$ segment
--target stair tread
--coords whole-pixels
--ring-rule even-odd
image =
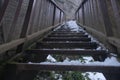
[[[94,49],[98,47],[96,46],[98,46],[96,42],[38,42],[37,45],[38,48],[83,48],[87,49],[85,48],[90,49]]]
[[[72,37],[74,38],[66,38],[68,37],[64,38],[66,37],[62,38],[58,37],[60,38],[54,38],[50,37],[52,38],[48,37],[46,38],[44,38],[43,41],[91,41],[91,38],[84,37],[76,38]]]
[[[83,50],[79,49],[32,49],[30,50],[26,50],[26,53],[30,53],[34,54],[32,53],[43,54],[54,54],[67,55],[92,55],[90,56],[95,55],[107,55],[107,52],[104,50],[93,50],[87,49]]]
[[[12,63],[10,64],[9,65],[9,66],[13,66],[17,67],[18,70],[47,70],[51,71],[49,70],[54,71],[52,70],[57,71],[74,71],[89,72],[98,72],[109,73],[107,72],[112,73],[119,73],[120,69],[120,66],[105,65],[97,64],[98,65],[94,64],[81,64],[77,65],[69,64],[64,64],[66,63],[62,64],[58,63],[59,64],[53,63],[49,64],[51,63],[44,64],[46,63],[39,64],[41,63]]]

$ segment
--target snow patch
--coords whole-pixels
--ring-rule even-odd
[[[55,58],[54,58],[50,55],[48,55],[47,58],[48,61],[53,62],[57,62]]]
[[[65,27],[65,28],[69,28],[71,31],[78,32],[82,31],[83,32],[84,31],[81,27],[77,25],[76,21],[68,21],[70,22],[66,22]]]
[[[90,80],[106,80],[106,79],[102,73],[96,72],[85,72],[87,73],[82,73],[83,76],[86,76],[90,78]]]

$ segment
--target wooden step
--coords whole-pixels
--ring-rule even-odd
[[[58,31],[53,31],[54,34],[54,32],[57,33],[57,32],[60,33],[86,33],[82,31],[76,32],[76,31],[64,30],[56,30]]]
[[[48,37],[88,37],[88,35],[82,34],[51,34],[53,35],[48,35]]]
[[[70,38],[64,37],[54,38],[50,37],[52,38],[48,37],[46,38],[44,38],[43,41],[91,41],[91,38],[84,37],[76,38],[72,37]]]
[[[107,56],[107,52],[104,50],[88,50],[90,49],[83,50],[75,49],[77,50],[71,49],[33,49],[29,50],[26,50],[26,53],[31,54],[53,54],[66,55],[84,55],[95,56],[97,56],[95,55],[100,56],[98,55],[106,57]]]
[[[80,34],[84,35],[86,33],[80,33],[68,32],[63,32],[65,33],[61,32],[54,32],[50,34],[64,34],[62,35],[67,34],[76,34],[76,35]]]
[[[37,48],[79,48],[92,49],[96,49],[97,48],[97,44],[94,42],[68,42],[70,43],[64,42],[41,42],[37,43]]]
[[[13,63],[9,64],[9,66],[13,66],[17,68],[15,69],[22,70],[35,70],[40,71],[38,70],[52,71],[73,71],[88,72],[96,72],[109,73],[113,73],[120,74],[120,66],[109,66],[98,64],[99,65],[82,64],[77,65],[67,64],[57,64],[59,63],[55,64],[57,63],[45,64],[33,63],[27,64],[29,63]]]

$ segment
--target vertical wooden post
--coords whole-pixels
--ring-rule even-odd
[[[42,16],[43,14],[42,26],[43,29],[46,28],[46,21],[47,23],[46,19],[47,15],[46,17],[47,12],[47,8],[48,4],[47,5],[47,0],[44,0],[44,2],[45,2],[43,6],[44,6],[43,8],[43,12]]]
[[[33,9],[34,13],[33,11],[34,14],[33,14],[31,19],[33,20],[32,25],[31,23],[32,27],[31,25],[32,29],[32,33],[37,32],[38,31],[37,26],[38,28],[38,20],[40,9],[39,9],[41,5],[40,2],[41,4],[41,0],[36,0],[36,2],[34,4],[34,9],[33,7],[34,11]]]
[[[106,0],[99,0],[100,7],[102,14],[105,26],[106,35],[108,36],[112,36],[113,34],[112,29],[112,25],[110,21],[109,14],[108,16],[108,11],[106,3]]]
[[[85,21],[85,25],[87,25],[87,21],[86,10],[86,4],[84,4],[84,13]]]
[[[41,9],[42,1],[43,0],[40,0],[39,9],[38,8],[39,12],[36,20],[36,25],[34,26],[37,26],[37,31],[39,31],[40,24],[39,26],[40,18],[41,11],[42,7]]]
[[[90,15],[90,9],[89,0],[87,2],[88,14],[88,25],[90,26],[91,21],[90,23],[91,20]]]
[[[88,24],[90,27],[90,19],[91,21],[90,16],[90,12],[89,1],[85,2],[87,3],[87,7],[88,11],[87,9],[88,20]]]
[[[32,11],[31,12],[31,16],[29,21],[29,25],[27,26],[29,26],[27,32],[28,30],[27,34],[32,34],[34,30],[33,23],[34,25],[34,17],[36,13],[35,14],[35,9],[37,5],[33,5]],[[33,3],[36,4],[36,1]]]
[[[120,30],[119,32],[120,28],[120,7],[119,9],[120,4],[118,3],[120,3],[120,2],[117,1],[119,0],[111,0],[113,10],[116,23],[117,27],[117,30],[116,31],[119,35],[120,38]],[[117,5],[119,4],[119,6]]]
[[[53,21],[52,25],[54,25],[55,21],[55,18],[56,14],[55,16],[56,10],[55,4],[54,6],[54,10],[53,17]]]
[[[28,6],[27,12],[25,17],[22,29],[20,36],[20,38],[22,38],[26,37],[26,35],[28,27],[29,22],[32,9],[34,0],[30,0]],[[16,51],[17,51],[17,53],[21,52],[23,49],[23,45],[25,44],[20,44],[22,45],[19,45]]]
[[[92,4],[93,0],[90,0],[91,10],[91,22],[92,20],[91,27],[92,27],[94,23],[94,14],[93,3]]]
[[[79,15],[79,11],[78,9],[77,17],[79,22],[80,22]]]
[[[60,12],[59,23],[61,23],[61,17],[62,13],[60,9]]]
[[[38,23],[39,27],[39,30],[41,30],[42,28],[41,24],[42,26],[42,24],[43,19],[42,21],[43,17],[42,13],[43,15],[43,11],[44,5],[43,7],[44,3],[45,0],[41,0],[41,9],[39,19],[39,25]]]
[[[84,8],[84,4],[82,7],[82,13],[83,25],[85,25],[85,15]]]
[[[21,8],[23,1],[24,0],[19,0],[16,12],[15,13],[14,20],[13,18],[12,24],[10,28],[10,31],[9,32],[7,41],[11,41],[13,38],[14,37],[13,34],[17,23],[18,17],[20,13]]]
[[[53,20],[53,12],[54,8],[53,10],[54,6],[53,7],[52,3],[49,3],[51,4],[49,11],[50,13],[49,17],[51,20],[50,19],[49,24],[51,27],[53,23],[52,18]]]

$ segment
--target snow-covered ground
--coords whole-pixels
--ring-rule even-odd
[[[118,61],[116,57],[118,56],[113,53],[112,52],[110,56],[106,58],[104,62],[94,61],[94,59],[93,58],[89,56],[90,57],[84,56],[81,58],[83,59],[79,58],[81,59],[71,60],[67,57],[66,58],[63,62],[56,61],[58,60],[56,59],[51,55],[48,55],[47,60],[46,62],[37,63],[40,64],[50,64],[59,65],[57,64],[62,65],[97,65],[95,66],[99,65],[98,66],[100,65],[109,66],[107,65],[112,66],[120,66],[120,62]],[[98,72],[85,72],[87,73],[82,73],[83,76],[89,75],[87,76],[92,80],[106,80],[103,74]],[[78,32],[82,31],[85,32],[83,29],[76,24],[76,21],[70,21],[66,23],[64,27],[65,28],[69,28],[71,31]],[[104,46],[103,44],[99,43],[99,41],[98,41],[90,35],[89,36],[91,39],[92,37],[92,42],[96,42],[100,44],[96,50],[104,50],[108,51]],[[77,48],[77,49],[74,50],[81,50],[81,49]],[[29,62],[29,64],[35,64],[30,62]],[[62,76],[61,78],[58,80],[62,80]],[[60,28],[59,26],[57,29],[54,30],[56,30]],[[58,74],[55,75],[58,76]],[[60,73],[59,75],[61,76]],[[84,50],[83,48],[82,51],[83,50]]]

